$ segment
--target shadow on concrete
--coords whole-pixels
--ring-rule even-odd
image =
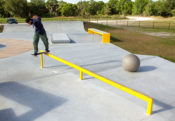
[[[20,84],[16,82],[6,82],[0,84],[0,95],[1,95],[20,104],[25,106],[31,108],[31,110],[17,117],[14,114],[13,110],[11,109],[0,110],[0,117],[7,118],[1,121],[32,121],[47,113],[57,107],[61,105],[67,101],[67,99],[57,96],[51,94],[40,90],[29,87],[25,85]],[[20,107],[19,110],[21,110]],[[21,109],[24,110],[26,109]]]
[[[141,66],[138,71],[139,72],[145,72],[152,71],[156,69],[158,69],[154,66]]]
[[[19,120],[14,111],[12,110],[14,109],[9,108],[8,109],[0,110],[0,121],[19,121]]]
[[[59,61],[57,62],[62,64],[58,65],[54,65],[48,66],[44,66],[44,68],[50,68],[55,69],[60,68],[67,69],[71,69],[73,68],[60,62]]]
[[[164,103],[156,99],[154,99],[154,104],[155,104],[161,107],[161,109],[156,110],[151,113],[153,114],[158,113],[169,110],[173,109],[174,107],[170,105]]]
[[[141,59],[140,58],[141,63],[143,61],[145,61],[157,58],[157,56],[154,56],[150,55]]]
[[[85,66],[89,67],[87,66],[92,66],[97,65],[106,64],[119,63],[121,61],[113,60],[108,60],[110,61],[106,61],[97,63],[87,64],[85,64],[79,65],[83,67]],[[114,68],[114,65],[113,66]]]
[[[7,45],[1,44],[0,45],[0,49],[7,47],[5,46]]]

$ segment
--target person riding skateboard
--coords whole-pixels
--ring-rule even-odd
[[[30,27],[32,24],[35,29],[35,31],[33,39],[34,53],[33,55],[36,56],[38,55],[38,48],[39,38],[40,40],[40,37],[43,42],[45,46],[45,50],[46,52],[50,52],[49,48],[49,44],[46,32],[43,25],[41,21],[41,17],[40,17],[36,15],[31,18],[30,17],[26,18],[26,24],[27,22]]]

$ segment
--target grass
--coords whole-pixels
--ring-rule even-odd
[[[153,28],[155,29],[151,28],[146,28],[140,27],[142,28],[134,27],[133,29],[138,31],[147,32],[165,32],[174,33],[175,31],[175,29],[159,28]]]
[[[170,61],[175,62],[175,38],[174,40],[167,38],[163,38],[151,36],[137,32],[133,30],[130,30],[122,28],[111,27],[103,25],[93,23],[85,22],[85,28],[87,31],[87,28],[95,28],[99,29],[103,31],[107,31],[107,32],[111,33],[111,42],[116,45],[132,53],[138,54],[151,55],[159,56],[164,58]]]
[[[152,21],[124,21],[126,22],[122,21],[118,21],[116,24],[117,26],[121,26],[134,27],[143,28],[147,28],[162,29],[175,29],[175,22],[173,21],[167,21],[156,20]]]

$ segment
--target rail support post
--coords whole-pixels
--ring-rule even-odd
[[[153,100],[152,98],[151,98],[148,103],[147,112],[147,114],[151,115],[152,113]]]
[[[83,73],[84,72],[80,71],[80,80],[83,80]]]
[[[43,67],[43,54],[40,54],[41,60],[41,70]]]

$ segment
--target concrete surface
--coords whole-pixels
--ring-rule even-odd
[[[51,35],[51,42],[54,43],[70,43],[71,42],[67,35],[68,34],[62,33],[54,33],[52,34]]]
[[[102,37],[99,35],[92,35],[87,33],[84,29],[84,27],[83,22],[79,21],[57,21],[53,22],[43,22],[43,24],[47,33],[47,35],[51,43],[51,34],[54,33],[63,33],[67,34],[68,38],[74,43],[93,43],[101,43]],[[4,26],[4,30],[3,33],[0,33],[0,37],[3,38],[19,39],[33,41],[34,30],[33,26],[29,26],[26,24],[7,24]]]
[[[102,82],[87,75],[84,75],[84,80],[79,80],[79,71],[71,68],[44,55],[44,69],[40,69],[40,58],[31,56],[32,51],[12,57],[4,59],[0,59],[0,67],[1,71],[0,75],[0,121],[69,121],[174,121],[175,117],[175,80],[174,82],[175,74],[175,64],[164,59],[155,56],[137,55],[142,62],[138,73],[132,73],[124,71],[122,67],[122,58],[130,53],[112,44],[102,44],[98,42],[83,41],[83,43],[79,42],[71,44],[54,44],[50,46],[51,53],[55,55],[78,65],[126,86],[154,98],[153,114],[150,116],[146,114],[147,107],[147,103],[137,98]],[[86,38],[79,34],[71,35],[76,37],[82,40]],[[40,49],[44,49],[44,46],[40,42]],[[5,36],[2,33],[0,37]],[[20,35],[24,34],[22,31]],[[13,36],[19,36],[14,34]]]

